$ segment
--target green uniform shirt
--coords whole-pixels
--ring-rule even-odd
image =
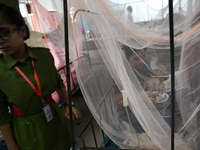
[[[4,54],[0,54],[0,126],[5,125],[3,124],[11,123],[13,129],[13,133],[18,145],[21,150],[34,150],[38,149],[43,150],[66,150],[70,148],[70,138],[64,118],[60,110],[54,100],[50,105],[51,110],[54,118],[47,124],[43,111],[43,106],[41,100],[30,86],[19,73],[15,70],[14,66],[17,65],[36,87],[37,87],[33,72],[33,67],[31,62],[31,58],[33,58],[35,66],[36,71],[39,79],[42,91],[42,97],[45,98],[56,90],[60,89],[64,86],[63,82],[54,65],[54,60],[51,54],[47,48],[32,48],[28,47],[27,49],[29,54],[28,58],[23,62],[17,60],[8,55]],[[29,126],[24,120],[23,117],[15,116],[10,114],[8,110],[8,104],[14,104],[22,110],[26,114],[25,118],[29,122]]]

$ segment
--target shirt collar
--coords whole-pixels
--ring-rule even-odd
[[[3,55],[4,59],[6,62],[8,70],[12,68],[13,66],[17,64],[17,62],[22,62],[17,59],[9,55],[7,55],[4,53]],[[31,50],[31,48],[26,45],[26,49],[28,50],[28,55],[27,59],[30,58],[38,59],[38,58]]]

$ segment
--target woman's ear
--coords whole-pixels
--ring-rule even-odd
[[[20,34],[21,34],[23,38],[27,36],[27,30],[25,25],[23,26],[22,26],[20,30]]]

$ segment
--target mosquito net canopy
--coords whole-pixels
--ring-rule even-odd
[[[169,21],[169,10],[168,3],[165,3],[161,0],[150,4],[150,1],[143,0],[139,1],[133,0],[116,1],[106,0],[69,0],[68,7],[69,48],[70,58],[74,65],[78,82],[86,102],[91,112],[98,123],[111,140],[122,148],[130,148],[159,149],[166,150],[171,149],[171,139],[172,117],[171,110],[172,108],[171,71]],[[200,148],[200,104],[199,106],[200,91],[199,87],[200,79],[199,75],[200,71],[199,61],[200,59],[200,44],[199,25],[200,15],[199,11],[200,1],[196,0],[173,0],[174,24],[174,52],[175,82],[174,86],[175,90],[175,112],[174,116],[175,124],[175,150],[195,150]],[[52,5],[54,8],[58,24],[59,32],[64,35],[63,7],[61,2],[57,0],[52,0]],[[154,7],[157,3],[162,6],[158,8]],[[56,45],[61,41],[63,37],[60,37]],[[49,27],[48,31],[53,30]],[[61,43],[60,47],[64,47]],[[46,22],[43,19],[42,23]]]

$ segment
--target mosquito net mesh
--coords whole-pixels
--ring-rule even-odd
[[[122,148],[137,148],[137,147],[149,149],[171,149],[171,111],[172,107],[171,100],[171,68],[170,51],[169,18],[169,7],[162,0],[156,2],[162,4],[162,8],[157,9],[150,5],[148,1],[143,0],[139,1],[129,0],[125,0],[121,2],[106,0],[69,0],[68,5],[68,20],[70,60],[72,61],[75,68],[77,79],[85,100],[91,112],[98,123],[108,136],[118,145]],[[200,51],[199,20],[200,15],[199,11],[200,1],[196,0],[174,0],[174,26],[175,88],[175,150],[181,150],[200,149],[200,122],[199,87],[200,79],[199,75],[200,71],[199,61]],[[64,35],[63,9],[62,1],[52,0],[52,4],[54,8],[58,26],[53,29],[49,27],[48,30],[43,30],[43,32],[48,32],[57,28],[60,35]],[[59,43],[63,40],[63,36],[60,36],[54,44],[58,47],[62,47],[65,45]],[[41,19],[38,23],[45,23],[45,19]],[[32,0],[33,3],[38,1]],[[157,5],[155,1],[153,5]],[[44,14],[39,14],[44,17]]]

